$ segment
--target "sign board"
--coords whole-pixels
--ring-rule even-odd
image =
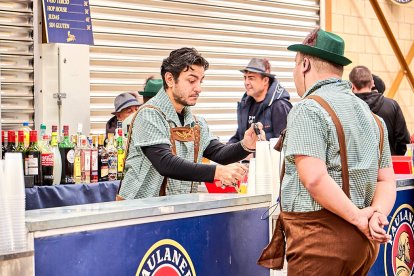
[[[93,45],[93,37],[92,24],[90,12],[89,0],[42,0],[43,4],[43,11],[45,26],[47,43],[58,43],[81,44]]]
[[[116,226],[114,221],[108,228],[93,230],[87,230],[79,228],[77,232],[61,234],[56,233],[52,236],[35,238],[34,242],[35,256],[35,274],[44,276],[89,275],[87,276],[115,275],[159,276],[172,275],[178,276],[235,275],[269,276],[269,270],[257,265],[256,261],[269,240],[269,221],[259,219],[268,208],[253,209],[185,218],[180,218],[163,221],[123,226]]]

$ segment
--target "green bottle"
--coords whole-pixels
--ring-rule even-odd
[[[42,185],[41,166],[41,154],[40,150],[38,146],[37,135],[37,131],[35,130],[31,130],[29,134],[29,146],[26,150],[25,155],[25,170],[27,167],[27,175],[29,176],[33,176],[34,180],[34,185]]]

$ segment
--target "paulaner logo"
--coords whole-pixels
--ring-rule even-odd
[[[190,257],[185,249],[176,241],[169,239],[165,239],[157,242],[149,249],[141,261],[137,271],[136,276],[196,276],[194,267]]]
[[[397,209],[392,218],[387,233],[392,236],[390,242],[385,245],[384,252],[384,262],[386,275],[396,275],[400,276],[411,275],[413,269],[414,255],[414,236],[413,232],[414,220],[414,212],[412,207],[407,204],[403,204]]]

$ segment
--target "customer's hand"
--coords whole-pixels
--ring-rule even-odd
[[[235,184],[240,180],[241,180],[246,173],[247,173],[248,169],[245,165],[238,163],[231,163],[233,164],[223,165],[218,165],[216,166],[216,170],[214,178],[220,180],[222,185],[228,186],[231,185]]]
[[[370,235],[371,235],[373,240],[378,242],[381,243],[386,243],[391,239],[390,235],[388,235],[384,229],[384,226],[388,225],[389,223],[386,216],[383,214],[379,212],[374,212],[374,213],[370,219],[369,222]]]
[[[243,141],[242,141],[247,148],[251,149],[255,149],[256,147],[256,143],[259,139],[258,135],[255,133],[254,128],[254,124],[251,124],[250,128],[245,131]],[[257,125],[260,131],[260,140],[266,140],[266,137],[264,132],[262,123],[258,122]]]
[[[376,210],[375,208],[371,207],[367,207],[358,211],[358,214],[353,223],[368,239],[372,239],[369,224],[370,217],[371,218]]]

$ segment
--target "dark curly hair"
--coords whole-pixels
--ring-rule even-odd
[[[179,49],[172,51],[169,56],[163,60],[161,67],[161,74],[163,82],[164,89],[167,89],[167,85],[165,79],[165,73],[170,72],[173,76],[176,83],[181,72],[186,71],[193,65],[202,66],[206,71],[209,67],[209,64],[206,59],[203,58],[196,49],[192,48],[184,47]]]

